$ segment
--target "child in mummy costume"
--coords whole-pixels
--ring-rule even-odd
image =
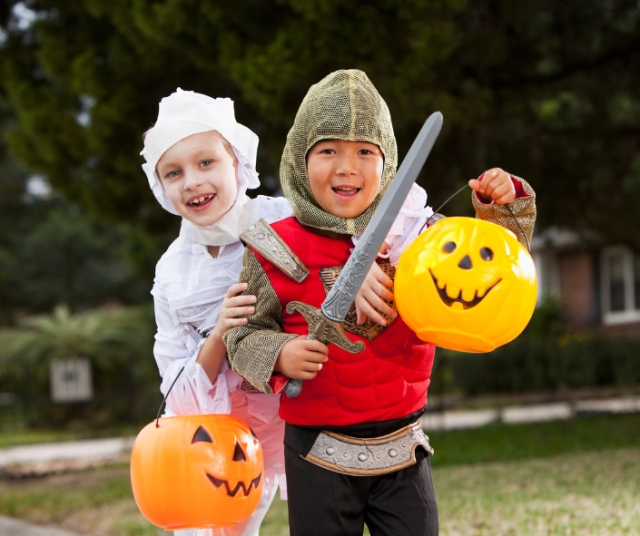
[[[429,457],[433,452],[417,421],[425,409],[435,347],[420,340],[393,311],[391,288],[395,265],[403,249],[416,237],[432,211],[423,209],[426,195],[414,207],[416,212],[405,219],[401,212],[370,275],[377,269],[381,289],[377,292],[387,303],[369,299],[375,310],[352,311],[342,324],[351,343],[359,341],[365,345],[362,353],[349,353],[341,342],[328,345],[307,338],[309,327],[302,315],[286,306],[296,300],[318,309],[350,254],[357,236],[362,234],[396,172],[397,157],[396,144],[388,108],[365,74],[356,70],[334,72],[310,88],[299,109],[284,150],[280,172],[282,187],[296,214],[272,225],[273,236],[278,238],[284,255],[273,255],[256,233],[267,225],[253,226],[242,237],[247,244],[240,280],[248,283],[247,294],[257,295],[256,312],[248,316],[248,323],[228,329],[224,337],[233,369],[265,393],[280,393],[289,378],[305,380],[299,397],[280,397],[280,414],[285,422],[285,456],[290,528],[292,536],[361,536],[365,522],[372,535],[433,536],[438,533],[437,503],[431,479]],[[506,226],[524,241],[505,204],[509,204],[530,239],[535,217],[535,194],[527,183],[497,168],[485,172],[479,180],[471,180],[472,200],[477,216]],[[416,201],[421,189],[415,187],[405,205]],[[362,311],[370,318],[363,324]]]
[[[238,238],[242,231],[261,218],[273,222],[293,214],[287,199],[260,197],[250,200],[245,191],[260,186],[255,166],[258,136],[235,120],[233,101],[179,90],[161,101],[157,123],[145,134],[143,154],[146,161],[143,167],[154,195],[166,210],[183,218],[180,233],[157,264],[153,291],[157,330],[154,353],[162,379],[161,391],[166,394],[172,383],[176,382],[167,399],[167,415],[180,415],[210,413],[231,413],[248,423],[262,444],[265,462],[263,495],[256,510],[248,520],[234,527],[177,531],[182,536],[255,536],[279,486],[286,498],[282,445],[283,423],[278,416],[278,398],[259,393],[229,368],[222,336],[228,327],[246,322],[241,316],[252,311],[255,296],[237,296],[247,286],[238,283],[244,247]]]

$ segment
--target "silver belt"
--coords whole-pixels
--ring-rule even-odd
[[[321,432],[307,456],[301,456],[309,462],[335,472],[359,476],[371,476],[385,474],[398,471],[416,463],[415,449],[420,447],[433,456],[434,450],[430,445],[429,440],[420,427],[419,423],[415,422],[397,431],[387,435],[375,438],[356,438],[332,432]]]

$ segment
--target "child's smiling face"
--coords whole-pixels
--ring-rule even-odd
[[[237,169],[237,161],[231,148],[216,131],[209,131],[188,136],[172,146],[160,158],[156,167],[157,173],[168,198],[176,212],[189,221],[200,226],[207,226],[215,224],[228,212],[235,202],[238,192]]]
[[[379,191],[384,163],[384,157],[378,145],[368,142],[337,140],[324,140],[315,144],[307,153],[307,169],[310,186],[315,199],[324,211],[342,218],[354,218],[360,215],[371,205]]]

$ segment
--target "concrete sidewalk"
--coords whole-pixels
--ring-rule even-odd
[[[598,414],[612,414],[640,412],[640,396],[592,400],[584,400],[573,403],[569,402],[562,402],[516,406],[508,406],[498,409],[464,410],[450,410],[428,412],[419,420],[424,430],[450,430],[480,427],[492,423],[515,424],[569,419],[579,415]]]
[[[640,396],[578,401],[574,403],[568,402],[561,402],[515,406],[508,406],[497,409],[428,411],[421,419],[422,426],[427,430],[449,430],[480,427],[492,423],[513,424],[568,419],[578,415],[593,414],[640,412]],[[19,446],[0,449],[0,469],[28,465],[37,471],[38,467],[51,466],[59,464],[61,468],[76,468],[114,460],[126,459],[129,454],[135,438],[125,437]]]
[[[116,460],[130,452],[135,438],[130,437],[114,438],[29,445],[0,449],[0,468],[19,465],[57,462],[70,464],[83,462],[87,464],[98,461]]]
[[[73,533],[50,527],[45,527],[30,525],[15,519],[9,518],[4,516],[0,516],[0,536],[81,536]]]

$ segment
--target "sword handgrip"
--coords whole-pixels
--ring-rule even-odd
[[[285,394],[290,398],[296,397],[301,393],[304,380],[300,379],[290,379],[287,383],[284,388]],[[307,340],[314,340],[310,333],[307,337]]]
[[[309,326],[309,333],[306,340],[317,340],[327,345],[331,342],[344,350],[353,353],[360,353],[364,348],[364,344],[361,340],[353,342],[347,337],[341,324],[327,319],[318,309],[302,302],[293,301],[289,303],[286,308],[287,312],[291,314],[298,312],[303,315]],[[290,379],[284,389],[285,393],[291,398],[298,396],[302,389],[303,380],[295,379]]]

